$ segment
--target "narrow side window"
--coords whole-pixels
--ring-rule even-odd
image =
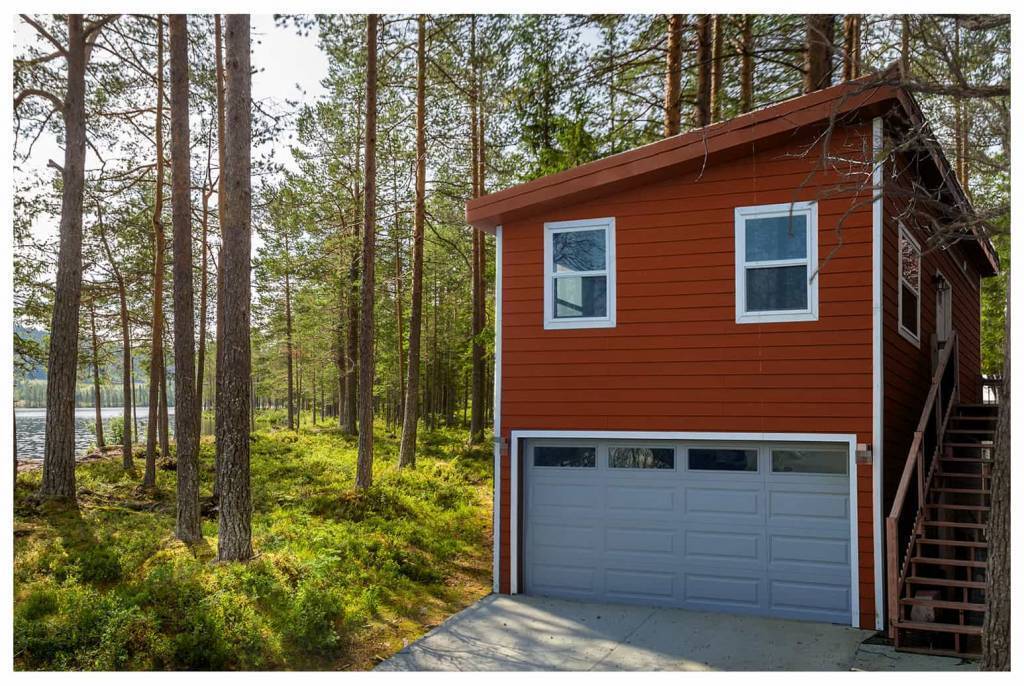
[[[898,327],[901,335],[916,345],[920,346],[920,307],[921,249],[918,243],[902,223],[899,229],[899,258],[900,262],[898,304]]]

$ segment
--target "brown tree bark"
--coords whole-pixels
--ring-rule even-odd
[[[224,441],[222,437],[224,415],[221,410],[223,399],[224,338],[224,256],[221,250],[217,262],[216,282],[215,361],[215,383],[214,396],[215,416],[214,421],[215,447],[214,481],[212,494],[215,501],[220,499],[220,474]],[[218,199],[218,222],[221,233],[221,247],[224,243],[225,214],[224,210],[226,193],[225,174],[226,167],[225,150],[226,129],[225,116],[225,84],[222,15],[215,16],[215,64],[217,107],[218,175],[217,193]]]
[[[288,424],[289,430],[298,430],[295,418],[295,406],[293,378],[294,349],[293,344],[291,301],[290,266],[290,247],[289,236],[286,228],[285,239],[285,256],[286,260],[285,273],[285,304],[286,342],[286,349]]]
[[[368,14],[366,20],[366,46],[367,50],[364,176],[364,204],[362,254],[362,302],[359,358],[359,432],[356,486],[358,490],[367,490],[372,484],[373,450],[373,424],[374,418],[373,395],[375,365],[374,360],[374,336],[376,193],[377,47],[378,15]]]
[[[1003,383],[1000,396],[1000,408],[995,437],[991,484],[992,492],[990,516],[986,536],[989,543],[986,595],[988,606],[984,622],[982,668],[987,671],[1009,671],[1011,667],[1011,533],[1010,525],[1011,509],[1011,435],[1010,381],[1011,365],[1009,291],[1005,327]]]
[[[663,132],[666,137],[676,135],[680,132],[681,118],[681,65],[683,16],[679,14],[668,14],[666,73],[666,79],[664,105],[664,123]]]
[[[99,361],[99,343],[96,330],[95,313],[95,302],[93,298],[89,304],[91,335],[91,357],[93,377],[95,417],[97,447],[102,450],[105,446],[102,421],[102,398],[100,382]]]
[[[171,149],[172,178],[173,281],[175,388],[176,407],[175,422],[177,497],[176,537],[187,543],[202,539],[199,502],[198,414],[196,406],[192,231],[190,157],[188,35],[186,14],[169,14]]]
[[[123,407],[122,466],[127,472],[134,468],[132,447],[133,431],[134,388],[129,316],[125,281],[110,248],[106,235],[101,203],[97,203],[97,226],[103,247],[114,276],[117,287],[119,304],[119,316],[122,338],[122,381]]]
[[[712,122],[720,121],[722,116],[724,64],[723,57],[724,25],[726,15],[716,14],[712,16],[712,41],[713,45],[712,54],[712,70],[710,104],[710,118]]]
[[[202,191],[201,233],[202,237],[201,248],[200,269],[199,326],[196,368],[196,411],[199,435],[202,433],[202,424],[205,368],[206,358],[207,336],[208,277],[209,233],[209,204],[213,191],[211,176],[211,151],[208,146],[208,153],[206,175]]]
[[[423,254],[425,210],[426,141],[425,124],[426,44],[426,15],[420,14],[418,18],[416,109],[416,170],[413,251],[413,267],[411,293],[411,308],[409,329],[408,372],[399,460],[399,467],[416,467],[416,447],[419,413],[420,352],[422,323],[423,275]]]
[[[85,104],[86,39],[82,15],[68,15],[67,70],[67,85],[62,111],[65,127],[65,152],[62,173],[62,202],[59,234],[60,239],[48,358],[47,402],[43,472],[40,494],[45,497],[74,499],[76,495],[75,467],[74,420],[82,262],[82,219],[85,178],[84,168],[86,151]]]
[[[163,314],[164,234],[162,221],[164,174],[164,158],[163,143],[164,57],[163,16],[157,14],[157,80],[155,138],[156,160],[156,180],[154,209],[152,219],[154,235],[154,278],[151,329],[151,355],[150,364],[146,459],[143,486],[152,489],[156,484],[156,458],[157,432],[161,422],[161,416],[159,411],[161,379],[163,366]]]
[[[754,78],[754,50],[753,15],[745,14],[742,19],[742,25],[740,41],[741,58],[740,77],[740,113],[750,112],[753,106]]]
[[[909,79],[911,74],[910,47],[910,15],[903,13],[900,17],[900,25],[901,29],[900,34],[900,51],[899,58],[900,72],[903,80]]]
[[[694,108],[695,127],[704,127],[711,123],[712,62],[712,26],[711,15],[697,15],[696,28],[696,96]]]
[[[483,440],[484,408],[484,348],[482,337],[485,324],[485,288],[483,242],[481,232],[472,229],[471,274],[472,279],[471,356],[470,443],[478,443]],[[481,106],[480,69],[476,36],[476,17],[472,16],[470,28],[470,56],[471,68],[470,101],[471,173],[472,197],[478,197],[483,194],[481,157],[483,145],[480,115]]]
[[[804,91],[808,93],[831,86],[834,37],[835,15],[827,14],[820,15],[805,15],[806,32],[804,50]]]
[[[252,506],[251,502],[249,430],[251,368],[250,325],[251,210],[251,108],[250,15],[228,15],[225,22],[226,46],[225,73],[225,165],[222,173],[225,185],[223,234],[224,302],[223,404],[218,407],[218,412],[224,412],[222,465],[220,471],[220,500],[218,554],[220,560],[244,561],[252,558],[251,527]]]
[[[843,80],[847,81],[859,78],[861,74],[861,30],[862,16],[857,14],[849,14],[844,16],[844,48],[843,71]]]

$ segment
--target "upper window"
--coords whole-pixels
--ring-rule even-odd
[[[809,321],[818,319],[817,254],[817,205],[813,201],[773,205],[735,208],[736,273],[736,322],[741,323]]]
[[[900,224],[899,235],[899,255],[900,263],[898,309],[898,326],[900,334],[916,345],[920,345],[920,318],[921,250],[920,246],[907,229]]]
[[[675,448],[645,447],[611,447],[609,451],[609,468],[647,469],[674,469],[675,463]]]
[[[615,327],[615,242],[613,218],[596,219],[546,223],[544,233],[545,273],[544,296],[544,324],[546,329],[572,328]]]

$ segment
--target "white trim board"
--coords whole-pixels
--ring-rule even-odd
[[[872,120],[873,157],[872,250],[872,485],[874,573],[876,630],[884,629],[884,595],[882,503],[883,467],[884,394],[883,303],[883,180],[884,162],[882,158],[884,139],[883,121],[880,116]]]
[[[518,507],[519,489],[519,441],[523,439],[548,438],[613,439],[695,441],[778,442],[847,443],[849,452],[850,522],[851,576],[851,625],[858,628],[860,624],[857,483],[856,456],[857,434],[819,433],[758,433],[625,431],[533,430],[513,430],[510,437],[511,479],[510,557],[511,575],[510,593],[519,594],[518,562],[518,541],[520,526]]]
[[[493,592],[498,593],[500,589],[500,560],[501,520],[500,516],[501,500],[501,379],[502,365],[502,297],[503,227],[499,224],[495,230],[495,305],[494,333],[493,416],[493,447],[494,451],[493,494],[493,512],[492,535],[493,540],[492,569]]]

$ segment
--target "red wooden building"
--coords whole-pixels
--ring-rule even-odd
[[[977,598],[955,597],[973,577],[946,573],[941,559],[960,560],[958,526],[928,530],[927,504],[941,492],[937,445],[961,421],[983,433],[988,430],[980,395],[980,282],[998,269],[990,245],[966,229],[953,244],[936,250],[927,211],[907,188],[923,189],[949,206],[965,208],[968,202],[937,145],[891,152],[891,143],[925,121],[911,96],[900,88],[863,80],[836,86],[469,201],[466,214],[471,225],[496,237],[495,502],[494,590],[768,615],[890,629],[911,644],[921,623],[966,627],[941,633],[963,650],[978,619],[955,604],[978,609]],[[978,480],[984,485],[984,435],[964,435]],[[937,518],[951,524],[982,511],[964,509]],[[922,414],[939,418],[914,437]],[[932,571],[937,584],[912,585]],[[941,538],[940,552],[922,546]],[[942,613],[958,611],[959,623]]]

